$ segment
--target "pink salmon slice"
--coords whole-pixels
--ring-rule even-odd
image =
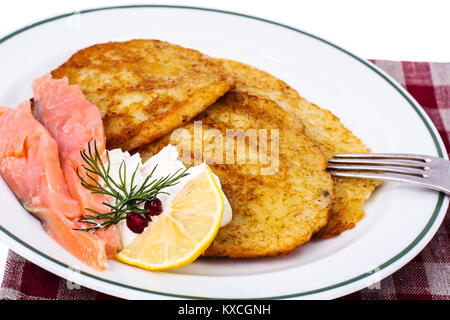
[[[78,203],[69,193],[60,164],[58,149],[58,145],[44,126],[35,119],[31,111],[30,102],[26,101],[15,109],[0,108],[0,173],[26,209],[38,217],[47,233],[64,248],[80,260],[96,270],[104,270],[107,266],[107,256],[105,248],[106,242],[95,235],[84,231],[73,230],[75,228],[84,228],[84,225],[68,218],[67,216],[79,216],[81,211]]]
[[[89,142],[93,146],[94,139],[100,155],[105,156],[105,134],[100,110],[86,99],[81,89],[75,85],[69,85],[67,78],[61,79],[52,79],[52,75],[48,74],[35,80],[32,86],[34,94],[34,110],[36,118],[45,126],[56,141],[59,149],[61,164],[70,193],[80,204],[82,209],[81,215],[92,214],[87,208],[103,213],[109,210],[102,202],[106,202],[106,197],[101,194],[92,194],[90,190],[83,187],[77,174],[77,168],[82,177],[86,179],[86,172],[81,166],[84,162],[81,156],[80,152],[88,148]],[[107,242],[106,250],[109,257],[114,258],[117,252],[117,235],[115,225],[106,230],[102,229],[95,233]],[[73,216],[68,212],[68,218],[78,218],[81,216]]]

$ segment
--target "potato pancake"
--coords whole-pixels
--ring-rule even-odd
[[[326,225],[328,218],[328,212],[334,200],[334,191],[332,179],[325,169],[326,165],[325,157],[317,146],[304,134],[302,124],[298,119],[281,108],[272,100],[232,91],[221,98],[213,105],[194,118],[194,122],[188,124],[138,150],[144,160],[155,154],[165,146],[171,144],[176,146],[185,165],[196,164],[206,161],[220,180],[223,190],[230,202],[233,212],[232,222],[220,229],[214,241],[205,252],[205,256],[240,258],[251,258],[284,254],[309,241],[312,235]]]
[[[70,84],[79,85],[87,99],[101,109],[108,149],[121,148],[125,150],[131,150],[154,140],[168,133],[187,122],[213,103],[234,86],[234,80],[224,72],[221,62],[197,51],[157,40],[133,40],[124,42],[109,42],[92,46],[77,52],[64,64],[51,73],[54,78],[68,77]]]
[[[327,160],[339,153],[365,153],[370,151],[353,133],[343,126],[339,119],[328,110],[324,110],[303,98],[292,88],[284,82],[268,73],[251,66],[238,62],[222,59],[223,65],[236,81],[235,91],[244,92],[261,97],[271,99],[287,111],[293,114],[302,121],[305,128],[305,132],[324,154]],[[339,178],[333,177],[337,201],[332,207],[328,224],[317,235],[324,238],[335,236],[346,230],[354,227],[356,223],[362,219],[364,215],[363,204],[380,183],[379,181],[360,179]]]

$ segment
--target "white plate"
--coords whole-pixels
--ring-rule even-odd
[[[306,98],[331,111],[375,152],[405,152],[426,154],[448,157],[444,146],[434,126],[417,102],[387,75],[372,65],[335,45],[307,33],[277,23],[238,14],[198,8],[155,6],[135,6],[99,9],[55,17],[24,28],[0,40],[0,58],[2,69],[0,76],[0,105],[15,106],[32,96],[30,86],[33,80],[60,65],[79,49],[97,43],[135,38],[160,39],[198,50],[215,57],[223,57],[245,62],[267,71],[284,80],[298,90]],[[200,259],[185,267],[168,272],[153,273],[113,261],[105,272],[96,272],[84,266],[53,241],[42,229],[38,221],[24,210],[4,182],[0,179],[0,239],[13,250],[45,269],[87,287],[113,295],[126,298],[335,298],[369,286],[394,272],[413,258],[430,240],[441,223],[448,206],[448,199],[441,194],[407,185],[385,183],[372,197],[366,206],[366,216],[354,229],[330,240],[313,241],[286,256],[253,260]]]

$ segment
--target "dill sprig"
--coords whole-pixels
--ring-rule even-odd
[[[152,176],[156,169],[157,165],[153,168],[151,172],[140,186],[134,184],[136,174],[139,168],[139,163],[136,167],[131,177],[130,190],[127,187],[127,173],[125,161],[123,159],[119,169],[119,182],[112,179],[110,175],[110,157],[108,151],[106,151],[106,164],[103,163],[101,156],[94,140],[92,149],[90,140],[88,144],[88,148],[80,152],[84,163],[82,167],[86,172],[86,177],[82,177],[77,167],[77,174],[83,187],[90,190],[94,194],[101,194],[111,197],[115,199],[114,204],[103,202],[104,205],[109,208],[109,212],[99,212],[89,208],[85,209],[92,213],[84,216],[77,221],[91,225],[82,229],[74,229],[84,231],[93,232],[99,229],[106,229],[126,218],[126,213],[132,211],[141,214],[145,214],[147,210],[139,208],[141,204],[154,199],[160,193],[166,193],[160,190],[178,184],[180,179],[188,175],[187,169],[179,169],[174,173],[158,179],[152,179]]]

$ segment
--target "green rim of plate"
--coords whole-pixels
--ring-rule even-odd
[[[60,15],[43,20],[24,27],[9,34],[0,39],[0,44],[21,33],[40,25],[77,14],[82,14],[100,11],[118,9],[151,8],[186,9],[213,12],[237,16],[251,19],[279,26],[294,31],[312,38],[329,45],[353,58],[373,71],[390,84],[411,106],[416,112],[424,123],[432,138],[439,157],[444,157],[444,151],[435,132],[429,122],[422,109],[397,85],[393,81],[371,64],[340,47],[324,39],[301,30],[273,21],[249,15],[228,11],[208,8],[187,6],[165,5],[126,5],[124,6],[114,6],[89,9]],[[425,227],[419,235],[415,238],[413,242],[399,253],[378,267],[371,270],[358,276],[336,284],[313,290],[293,294],[260,298],[257,299],[279,299],[294,298],[323,292],[344,286],[373,275],[389,266],[400,259],[414,248],[423,238],[428,232],[436,220],[442,208],[444,201],[444,194],[440,193],[433,213]],[[79,272],[85,276],[113,285],[146,293],[188,299],[219,299],[221,298],[190,296],[154,291],[126,285],[109,280],[101,278],[86,272],[81,271]],[[72,270],[73,268],[47,255],[21,240],[0,225],[0,230],[8,236],[28,249],[52,262],[61,266]]]

